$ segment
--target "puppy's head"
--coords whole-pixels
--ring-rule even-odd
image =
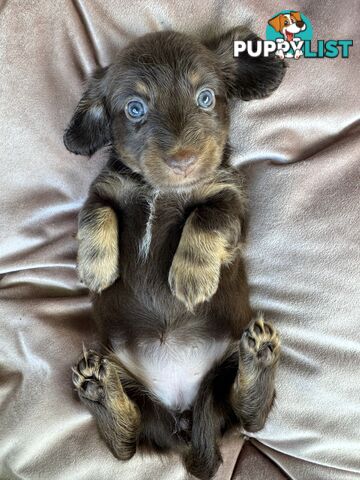
[[[161,32],[149,34],[136,40],[121,52],[116,62],[93,76],[77,108],[64,137],[65,146],[74,153],[89,155],[108,143],[112,144],[123,163],[144,177],[147,182],[160,189],[195,185],[200,181],[212,175],[221,162],[228,134],[228,104],[230,99],[235,97],[245,100],[266,97],[279,86],[284,73],[284,64],[275,58],[251,57],[244,53],[238,58],[233,58],[233,41],[238,40],[257,40],[256,36],[248,30],[238,27],[223,35],[203,43],[189,36],[173,32]]]

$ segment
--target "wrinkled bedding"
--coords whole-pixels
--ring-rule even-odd
[[[176,457],[164,459],[137,455],[127,463],[118,462],[99,439],[94,422],[85,407],[78,402],[71,385],[70,367],[78,356],[83,342],[90,343],[93,337],[89,297],[76,276],[76,218],[90,183],[106,160],[102,151],[89,159],[68,154],[62,143],[62,132],[80,96],[84,81],[96,67],[109,64],[116,51],[131,39],[146,32],[170,28],[198,34],[212,24],[222,30],[244,22],[263,37],[267,20],[281,8],[266,0],[225,1],[79,0],[61,2],[6,0],[0,1],[0,132],[1,136],[0,245],[0,479],[88,480],[116,478],[133,479],[185,479],[185,471]],[[282,337],[283,353],[278,378],[277,401],[264,430],[252,436],[252,441],[294,480],[354,480],[360,477],[360,226],[359,27],[360,4],[357,0],[288,2],[285,7],[302,11],[312,20],[315,39],[354,39],[349,59],[292,59],[282,87],[269,99],[234,105],[232,119],[233,164],[246,168],[249,186],[249,229],[246,255],[253,305],[278,327]],[[224,461],[217,479],[230,479],[243,439],[234,434],[223,443]]]

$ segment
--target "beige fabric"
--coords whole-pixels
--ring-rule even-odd
[[[1,216],[0,369],[0,479],[88,480],[129,479],[185,479],[185,472],[177,461],[136,456],[126,464],[115,460],[97,435],[92,418],[71,392],[70,367],[79,354],[82,341],[91,342],[89,299],[75,276],[76,217],[89,185],[105,161],[101,152],[90,160],[68,154],[62,143],[62,132],[80,96],[83,81],[97,65],[108,65],[118,48],[142,33],[168,27],[194,33],[214,24],[222,30],[243,22],[262,35],[267,21],[280,8],[265,0],[195,2],[191,1],[89,0],[85,1],[3,0],[0,4],[1,97],[0,115],[2,170],[0,196]],[[295,480],[353,480],[360,476],[360,423],[359,244],[359,64],[359,1],[317,2],[301,1],[301,10],[312,20],[316,38],[354,38],[350,60],[332,59],[291,61],[283,86],[270,99],[234,106],[232,136],[235,164],[248,164],[250,195],[249,245],[247,254],[253,301],[278,326],[283,338],[283,359],[278,378],[278,399],[265,430],[256,435],[262,446]],[[232,438],[226,452],[233,452],[218,478],[229,478],[240,443]],[[286,6],[297,10],[299,2],[289,1]]]
[[[232,480],[286,480],[287,478],[279,469],[279,468],[249,442],[246,442],[243,447],[240,454],[233,473]]]

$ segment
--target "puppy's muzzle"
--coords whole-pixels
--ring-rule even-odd
[[[297,27],[302,28],[304,27],[305,23],[302,21],[297,21],[296,24]]]
[[[187,176],[193,169],[198,159],[196,152],[192,150],[178,150],[175,154],[166,158],[165,160],[168,166],[173,170],[175,174]]]

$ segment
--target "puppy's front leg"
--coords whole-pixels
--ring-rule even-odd
[[[91,186],[88,198],[79,216],[79,225],[77,238],[79,242],[78,255],[78,269],[80,278],[90,290],[99,293],[114,283],[118,276],[119,257],[118,244],[118,219],[114,209],[120,211],[139,186],[136,181],[118,173],[109,167],[105,168]]]
[[[184,303],[189,311],[193,311],[196,305],[210,299],[218,289],[221,267],[233,260],[239,245],[241,234],[241,226],[244,209],[244,200],[235,186],[229,186],[215,185],[208,188],[209,192],[202,204],[196,207],[185,223],[177,250],[173,259],[169,274],[169,284],[172,292],[180,301]]]
[[[78,253],[78,270],[80,278],[87,287],[92,291],[99,293],[113,283],[118,276],[118,225],[116,215],[113,209],[102,202],[101,197],[94,192],[91,192],[89,197],[79,216],[79,227],[77,237],[79,242]]]

